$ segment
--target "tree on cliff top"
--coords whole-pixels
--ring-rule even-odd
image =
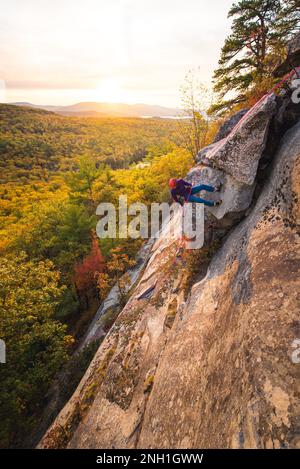
[[[209,128],[209,121],[207,111],[211,105],[213,98],[211,93],[207,87],[198,80],[195,71],[190,70],[185,77],[184,84],[180,87],[182,107],[186,118],[178,122],[180,134],[182,139],[182,145],[191,155],[195,159],[198,153],[207,143]]]
[[[230,108],[234,105],[246,101],[250,93],[263,93],[272,85],[273,81],[271,73],[276,63],[285,54],[285,45],[299,25],[300,13],[300,0],[242,0],[237,3],[233,4],[228,14],[229,18],[233,17],[232,32],[226,39],[222,49],[218,67],[214,74],[214,89],[219,95],[220,100],[216,105],[212,106],[211,111],[218,111]],[[226,99],[228,93],[233,95]],[[257,86],[259,90],[255,91]]]

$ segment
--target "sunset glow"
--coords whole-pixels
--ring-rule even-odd
[[[189,68],[200,67],[201,79],[210,84],[212,73],[217,64],[219,50],[229,29],[229,22],[224,20],[232,0],[214,0],[204,6],[197,0],[172,0],[159,1],[115,0],[109,3],[105,0],[67,1],[10,0],[0,12],[0,80],[4,80],[6,89],[3,101],[28,101],[38,104],[70,104],[81,101],[138,102],[177,106],[179,99],[179,89]]]

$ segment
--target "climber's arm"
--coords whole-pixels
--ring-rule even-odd
[[[178,203],[182,206],[183,204],[181,197],[177,195],[178,194],[172,192],[172,196],[174,201]]]
[[[184,184],[185,186],[190,187],[192,186],[192,184],[188,182],[183,179],[178,179],[177,182],[177,184],[180,183]]]

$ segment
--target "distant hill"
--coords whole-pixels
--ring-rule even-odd
[[[25,102],[19,106],[0,103],[0,184],[15,181],[29,182],[42,181],[48,181],[62,175],[76,167],[78,157],[83,156],[93,157],[98,164],[104,163],[114,169],[127,167],[132,163],[137,163],[156,148],[167,153],[171,144],[180,144],[177,121],[164,119],[150,119],[115,117],[92,118],[99,115],[95,110],[89,119],[77,117],[72,118],[54,113],[49,110],[29,107]],[[80,116],[85,116],[86,111],[82,110]]]
[[[68,116],[77,116],[106,117],[110,116],[115,117],[153,117],[172,118],[182,116],[182,110],[175,108],[171,108],[155,105],[149,105],[140,103],[131,105],[122,103],[108,103],[86,102],[81,102],[73,105],[65,106],[41,105],[37,105],[27,102],[15,102],[9,104],[41,109],[57,113]]]

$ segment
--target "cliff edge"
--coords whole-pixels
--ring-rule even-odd
[[[39,444],[40,448],[300,448],[300,365],[293,360],[293,342],[300,337],[299,305],[300,301],[299,277],[300,259],[299,239],[300,229],[300,107],[291,100],[293,90],[292,85],[277,96],[272,92],[247,113],[243,112],[229,133],[201,152],[198,157],[198,163],[187,176],[193,182],[222,182],[223,205],[206,211],[205,245],[200,251],[179,256],[175,239],[162,235],[154,244],[147,264],[131,297],[103,342],[75,393],[60,413]],[[181,216],[179,208],[170,222],[176,224]]]

